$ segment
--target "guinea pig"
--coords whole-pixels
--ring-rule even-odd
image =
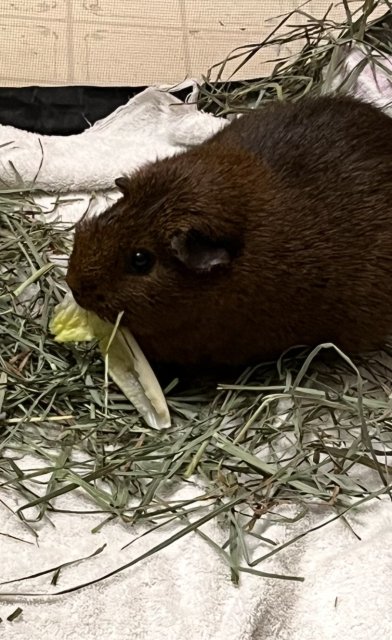
[[[122,177],[115,182],[123,194],[120,200],[101,215],[81,221],[76,228],[73,250],[66,279],[78,304],[113,322],[119,312],[151,362],[185,365],[243,365],[274,358],[295,345],[313,346],[330,341],[351,355],[381,348],[392,330],[392,119],[375,107],[347,97],[305,98],[297,103],[277,103],[237,118],[207,141],[181,154],[148,164],[128,178]]]

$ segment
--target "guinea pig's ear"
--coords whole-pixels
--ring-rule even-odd
[[[123,176],[116,179],[115,180],[115,184],[121,192],[123,195],[127,195],[129,191],[129,179]]]
[[[202,273],[210,272],[217,267],[223,267],[228,266],[231,262],[233,257],[234,249],[233,243],[229,240],[225,239],[212,239],[204,235],[194,231],[180,232],[172,237],[171,246],[173,253],[177,259],[183,263],[188,269]]]

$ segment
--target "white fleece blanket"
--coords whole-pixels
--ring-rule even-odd
[[[125,639],[140,640],[316,640],[384,640],[392,634],[392,595],[390,587],[392,568],[392,508],[389,500],[374,501],[348,518],[360,541],[341,520],[311,533],[258,567],[264,571],[305,577],[304,582],[294,582],[243,574],[239,588],[232,584],[227,568],[215,552],[196,534],[185,537],[159,553],[109,579],[77,592],[51,597],[47,595],[102,576],[153,547],[177,529],[173,526],[150,533],[122,551],[122,546],[143,533],[143,528],[113,522],[94,535],[91,530],[102,521],[101,515],[51,515],[52,524],[44,522],[37,526],[38,543],[28,544],[35,540],[13,512],[17,506],[11,493],[0,490],[0,582],[10,580],[86,556],[106,542],[106,547],[99,555],[62,571],[57,588],[50,585],[51,575],[28,581],[0,587],[0,634],[8,640],[62,640]],[[34,181],[42,188],[73,193],[61,210],[64,219],[79,218],[89,199],[91,190],[109,190],[118,174],[128,173],[145,161],[172,153],[204,139],[224,124],[215,118],[197,113],[192,105],[178,105],[170,94],[151,88],[81,135],[67,138],[41,137],[0,126],[0,144],[11,143],[0,149],[0,177],[10,187],[21,177],[25,182]],[[327,508],[315,507],[307,518],[296,525],[258,524],[259,531],[280,543],[292,538],[294,534],[321,524],[333,515]],[[83,496],[72,494],[61,500],[61,505],[81,510],[93,507]],[[218,543],[228,535],[213,522],[203,528]],[[195,496],[201,492],[197,485],[188,484],[180,488],[173,498]],[[8,597],[1,595],[9,591],[42,593],[42,598]],[[6,620],[18,605],[24,610],[13,623]],[[99,208],[116,193],[110,192],[97,198]],[[260,542],[255,552],[259,555],[266,550]],[[8,536],[23,537],[27,542],[21,543]],[[370,97],[376,101],[381,95],[374,90]]]

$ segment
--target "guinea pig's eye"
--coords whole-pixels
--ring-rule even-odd
[[[130,273],[140,275],[145,275],[150,272],[155,262],[155,258],[153,254],[147,250],[139,249],[132,252],[129,257],[127,263],[127,271]]]

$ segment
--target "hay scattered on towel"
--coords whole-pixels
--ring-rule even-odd
[[[220,116],[247,111],[251,108],[261,108],[273,100],[297,100],[306,95],[318,95],[321,90],[328,91],[342,64],[345,53],[353,46],[360,46],[367,60],[374,62],[375,66],[383,67],[382,59],[375,58],[375,52],[392,55],[392,6],[389,0],[365,0],[362,5],[343,0],[347,20],[339,24],[331,18],[333,3],[329,5],[323,18],[317,19],[310,14],[307,8],[308,2],[304,2],[301,7],[275,19],[277,24],[263,41],[234,49],[224,60],[213,65],[208,71],[201,86],[198,101],[199,108]],[[242,77],[246,75],[246,63],[269,51],[271,63],[275,63],[271,76],[238,82],[235,76],[240,69]],[[334,91],[349,91],[363,68],[361,64],[344,80],[344,87],[334,87]],[[296,43],[303,43],[300,52],[294,55],[285,53]],[[284,52],[276,60],[276,51]],[[354,4],[356,9],[350,9]]]
[[[127,523],[145,522],[152,530],[177,520],[184,528],[149,552],[154,553],[194,530],[223,557],[236,583],[243,571],[270,577],[263,569],[263,561],[283,548],[267,535],[261,539],[271,550],[257,558],[249,557],[249,543],[256,535],[252,529],[257,519],[273,522],[283,518],[279,508],[289,503],[296,506],[295,522],[302,518],[312,504],[324,505],[327,513],[333,508],[337,517],[345,518],[348,511],[390,490],[388,459],[392,454],[391,350],[355,364],[336,349],[333,366],[320,357],[324,347],[309,354],[300,350],[286,354],[278,363],[267,363],[245,371],[235,384],[187,389],[180,393],[175,380],[166,390],[174,427],[162,433],[148,428],[113,384],[105,389],[104,365],[97,349],[90,345],[59,345],[53,341],[47,329],[54,305],[63,297],[63,274],[49,259],[50,254],[67,254],[71,243],[61,224],[45,224],[29,193],[8,194],[0,193],[0,487],[3,503],[9,506],[18,498],[17,514],[34,533],[35,521],[49,521],[53,512],[65,510],[60,498],[68,492],[82,493],[90,498],[90,512],[102,513],[102,525],[115,517]],[[317,22],[318,35],[308,26],[295,31],[297,38],[308,34],[308,44],[296,67],[280,67],[278,84],[259,96],[272,99],[278,85],[293,96],[300,95],[306,58],[313,85],[320,80],[317,71],[333,57],[331,47],[318,59],[322,40],[321,25]],[[173,489],[179,481],[193,482],[196,476],[202,487],[198,499],[179,502],[168,499],[168,482]],[[202,524],[214,518],[229,525],[228,541],[220,548],[199,529]],[[238,104],[238,94],[231,95],[221,93],[223,109]],[[373,469],[371,485],[364,485],[361,470]],[[36,462],[26,463],[27,456],[35,456]],[[371,38],[365,28],[361,39]],[[293,575],[273,578],[298,579]]]
[[[190,389],[176,396],[175,381],[167,394],[175,425],[165,433],[149,429],[112,384],[105,394],[103,362],[97,350],[89,346],[54,344],[47,327],[54,306],[63,294],[63,275],[48,259],[49,253],[67,253],[70,244],[61,226],[43,223],[41,217],[17,211],[27,204],[23,196],[15,210],[15,200],[2,200],[0,223],[0,251],[2,274],[0,294],[0,484],[3,502],[12,504],[12,496],[19,495],[18,515],[29,527],[63,509],[56,499],[66,493],[79,490],[91,497],[91,511],[102,513],[102,524],[115,517],[131,523],[146,521],[153,529],[177,519],[185,525],[180,535],[186,535],[211,518],[219,518],[230,524],[230,536],[225,547],[216,550],[224,557],[236,582],[242,570],[262,574],[262,560],[281,550],[272,540],[264,539],[271,547],[271,553],[255,559],[248,558],[247,548],[254,522],[260,518],[277,521],[281,504],[293,503],[298,506],[298,518],[303,516],[312,502],[334,506],[338,515],[387,490],[383,481],[391,470],[385,461],[392,452],[390,373],[385,355],[378,355],[357,370],[342,354],[332,368],[321,361],[312,365],[313,354],[298,353],[244,372],[237,384],[213,389]],[[206,485],[198,500],[175,504],[167,498],[167,481],[191,480],[196,473]],[[363,485],[357,472],[360,466],[375,469],[375,481],[370,488]],[[31,454],[41,461],[26,465],[25,454]],[[246,521],[241,515],[245,512],[251,515]],[[163,543],[169,545],[179,534]]]

